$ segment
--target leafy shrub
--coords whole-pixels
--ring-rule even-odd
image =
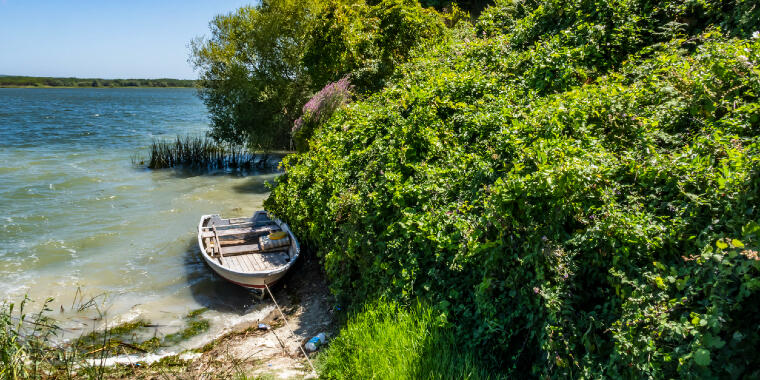
[[[302,110],[302,116],[297,119],[291,132],[295,141],[296,147],[299,151],[304,151],[308,150],[308,141],[319,126],[328,120],[337,109],[350,101],[352,88],[347,77],[338,81],[330,83],[311,98],[304,106]]]
[[[624,63],[630,55],[648,51],[647,47],[673,39],[699,35],[709,28],[722,27],[728,36],[747,38],[760,23],[760,8],[743,0],[676,1],[670,0],[612,0],[577,1],[533,0],[525,1],[497,0],[494,6],[486,9],[477,23],[478,35],[497,37],[511,51],[524,51],[517,61],[508,65],[508,70],[519,69],[524,80],[537,82],[529,86],[539,91],[565,90],[570,86],[589,82]],[[686,40],[683,47],[694,48],[693,41]],[[523,71],[523,67],[531,69]]]
[[[456,327],[460,339],[503,372],[561,377],[711,377],[756,377],[760,363],[751,348],[759,342],[757,224],[759,215],[760,41],[729,29],[731,38],[710,25],[754,18],[754,9],[738,15],[699,18],[677,33],[656,39],[640,39],[670,22],[666,13],[656,22],[622,14],[614,28],[575,24],[575,19],[617,18],[614,5],[597,9],[585,2],[560,3],[548,0],[485,12],[505,12],[482,21],[509,20],[493,30],[487,25],[437,47],[403,67],[382,92],[340,110],[311,138],[309,152],[285,159],[286,172],[265,204],[318,248],[334,292],[348,304],[383,296],[405,300],[422,298],[434,304],[438,317]],[[681,7],[681,2],[661,1],[658,8]]]
[[[411,58],[413,51],[430,42],[445,37],[444,18],[432,9],[423,9],[417,1],[409,0],[386,0],[375,2],[334,0],[327,3],[317,19],[311,33],[314,37],[310,41],[304,56],[303,61],[314,84],[320,86],[341,79],[347,74],[359,93],[370,93],[382,88],[387,78],[393,74],[397,66]]]

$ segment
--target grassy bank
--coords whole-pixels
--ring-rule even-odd
[[[480,380],[501,378],[496,375],[492,375],[473,352],[462,351],[463,344],[456,337],[453,330],[444,326],[431,308],[419,305],[408,308],[393,302],[382,300],[366,305],[358,312],[352,314],[336,339],[329,343],[329,347],[318,356],[317,364],[321,377],[329,379],[438,379],[444,378]]]

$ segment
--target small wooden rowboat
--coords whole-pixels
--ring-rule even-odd
[[[265,211],[258,211],[250,218],[236,218],[224,219],[217,215],[205,215],[201,217],[198,227],[198,242],[204,261],[218,274],[231,282],[244,287],[262,289],[273,284],[287,272],[299,256],[300,248],[298,241],[285,223],[275,218],[273,221]]]

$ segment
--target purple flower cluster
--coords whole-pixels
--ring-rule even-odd
[[[317,125],[329,118],[335,110],[349,102],[351,98],[351,92],[353,87],[350,83],[347,76],[335,82],[329,83],[312,97],[302,108],[302,116],[295,120],[291,133],[294,133],[301,129],[306,123],[312,123]]]

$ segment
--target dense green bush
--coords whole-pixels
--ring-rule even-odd
[[[759,209],[760,39],[752,39],[746,27],[759,24],[756,9],[742,2],[547,1],[504,3],[485,11],[481,24],[404,65],[383,91],[338,113],[310,141],[311,151],[285,159],[286,172],[265,205],[318,247],[334,292],[348,304],[381,296],[434,303],[439,317],[457,328],[461,341],[502,371],[561,377],[726,377],[759,376],[760,360],[753,352],[760,342]],[[672,9],[713,9],[698,19],[683,18]],[[646,10],[666,10],[647,19]],[[715,9],[733,9],[728,15]]]
[[[313,37],[309,42],[303,61],[313,82],[318,88],[347,76],[359,93],[370,93],[382,88],[387,78],[394,73],[396,67],[410,58],[412,51],[427,43],[444,37],[444,18],[433,9],[423,9],[416,0],[386,0],[374,2],[366,2],[362,0],[334,0],[327,3],[317,19],[311,33]]]

